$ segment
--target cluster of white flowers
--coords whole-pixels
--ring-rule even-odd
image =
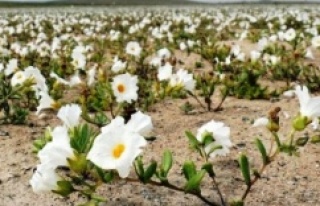
[[[152,122],[150,117],[140,112],[137,112],[131,116],[130,120],[126,125],[123,118],[119,116],[112,120],[111,123],[101,129],[101,133],[95,138],[92,146],[86,158],[99,167],[108,170],[117,170],[120,177],[124,178],[128,176],[133,162],[138,155],[142,152],[142,147],[148,145],[143,135],[148,135],[153,128]],[[60,109],[57,115],[60,120],[65,124],[55,127],[51,133],[52,141],[46,144],[43,149],[38,152],[38,156],[41,162],[30,181],[30,183],[34,191],[38,193],[48,191],[59,190],[58,181],[63,179],[54,171],[60,166],[69,166],[69,160],[73,160],[75,157],[75,151],[70,144],[71,140],[69,135],[72,130],[79,125],[80,117],[82,112],[80,107],[74,104],[64,106]]]

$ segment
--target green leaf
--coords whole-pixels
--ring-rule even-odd
[[[144,181],[142,182],[146,183],[152,178],[156,171],[157,167],[157,163],[156,161],[152,161],[152,162],[146,170],[145,170],[143,179]]]
[[[206,173],[206,171],[205,170],[201,170],[201,171],[194,175],[187,183],[185,187],[185,191],[188,192],[195,191],[199,192],[200,190],[200,186],[201,182],[204,177]]]
[[[212,147],[207,154],[208,155],[209,155],[215,151],[220,149],[224,149],[223,148],[221,145],[217,145],[213,147]]]
[[[72,182],[66,181],[59,181],[57,182],[58,188],[57,190],[53,190],[54,193],[59,194],[64,197],[68,196],[70,194],[74,191],[74,189],[71,183]]]
[[[239,159],[239,163],[243,177],[244,177],[244,180],[247,186],[248,184],[248,187],[251,183],[250,172],[250,168],[248,159],[246,155],[245,154],[241,154]]]
[[[141,181],[144,181],[144,171],[145,173],[142,160],[141,156],[137,157],[139,158],[136,158],[134,165],[135,171]]]
[[[302,146],[306,145],[309,139],[309,137],[299,137],[295,142],[296,145],[298,146]]]
[[[244,206],[244,202],[240,200],[235,200],[229,203],[230,205],[231,206]]]
[[[203,145],[207,146],[208,145],[214,141],[214,136],[213,138],[212,133],[206,132],[205,131],[203,138],[202,136],[203,140]]]
[[[95,167],[95,168],[97,172],[97,173],[102,181],[102,182],[106,183],[110,183],[113,179],[114,177],[114,173],[115,172],[111,171],[106,172],[100,168],[96,166]]]
[[[265,165],[269,163],[269,157],[267,155],[266,149],[261,140],[257,138],[255,141],[256,145],[257,146],[259,151],[260,151],[262,158],[264,166]]]
[[[311,138],[311,143],[316,144],[316,143],[320,143],[320,135],[316,135],[312,137]]]
[[[169,170],[173,167],[172,166],[173,159],[171,151],[167,150],[166,150],[163,155],[162,162],[162,168],[165,174],[168,174]]]
[[[209,176],[213,178],[214,176],[215,178],[215,174],[213,170],[213,166],[212,163],[207,163],[203,165],[201,169],[205,170],[209,175]]]
[[[198,150],[199,148],[199,143],[195,136],[189,131],[186,131],[185,134],[189,140],[189,142],[192,148]]]
[[[197,173],[196,168],[196,167],[193,161],[186,161],[183,166],[182,170],[186,179],[189,180]]]
[[[79,153],[87,153],[90,149],[93,142],[95,135],[96,137],[96,132],[93,131],[88,125],[89,124],[83,124],[85,125],[80,125],[77,127],[75,127],[70,136],[71,136],[71,143],[70,141],[72,148],[73,148]]]

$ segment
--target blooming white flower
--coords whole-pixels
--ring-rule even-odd
[[[77,70],[71,77],[69,83],[69,84],[72,88],[74,86],[82,83],[82,81],[79,75],[79,73]]]
[[[5,75],[8,76],[14,72],[14,71],[18,69],[18,60],[16,59],[13,59],[9,60],[9,61],[4,72],[5,72]]]
[[[255,120],[252,126],[255,127],[263,126],[267,126],[269,122],[269,119],[265,117],[261,117],[263,118],[259,118]]]
[[[261,52],[254,50],[250,52],[250,58],[252,62],[253,60],[253,62],[258,60],[261,56]]]
[[[311,42],[313,47],[316,48],[320,47],[320,36],[316,36],[312,38]]]
[[[35,82],[36,84],[32,87],[35,92],[38,97],[40,91],[44,91],[47,92],[48,90],[48,86],[46,84],[46,80],[44,76],[43,76],[38,68],[31,66],[30,66],[26,68],[25,69],[24,71],[26,78],[32,78]]]
[[[261,51],[266,47],[269,43],[268,39],[265,37],[263,38],[261,38],[258,42],[258,50]]]
[[[36,114],[39,115],[40,111],[43,109],[54,108],[56,103],[49,95],[47,92],[41,91],[39,94],[40,98],[39,105],[38,105]]]
[[[204,139],[204,137],[208,134],[212,135],[214,140],[214,141],[205,147],[205,153],[209,153],[211,149],[217,147],[217,146],[221,146],[223,148],[213,151],[210,155],[210,157],[214,158],[215,156],[220,155],[225,155],[229,153],[229,149],[232,145],[230,138],[230,128],[226,126],[223,122],[217,122],[213,120],[209,122],[208,122],[198,129],[196,137],[199,142],[203,143]]]
[[[311,49],[309,47],[307,50],[306,48],[305,58],[312,59],[314,59],[314,56]]]
[[[312,119],[316,118],[320,117],[320,97],[310,97],[310,95],[307,87],[306,86],[302,86],[298,85],[295,88],[295,93],[299,100],[300,106],[300,115],[307,117],[310,120],[314,120]]]
[[[60,120],[62,120],[64,124],[67,128],[71,128],[76,126],[79,124],[80,118],[82,111],[80,106],[76,104],[70,104],[65,106],[64,106],[59,109],[57,116]]]
[[[37,193],[46,192],[50,192],[54,190],[58,190],[59,188],[57,184],[57,182],[61,180],[61,179],[55,171],[55,168],[50,167],[50,165],[46,164],[41,164],[37,166],[37,169],[33,175],[30,181],[30,185],[31,185],[34,192]]]
[[[87,72],[87,85],[90,86],[95,82],[96,67],[95,66],[93,67],[88,71]]]
[[[139,44],[138,42],[132,41],[130,42],[128,42],[126,48],[126,53],[132,55],[136,57],[139,57],[142,50],[142,49]]]
[[[127,129],[143,136],[146,136],[152,131],[153,127],[152,121],[150,116],[146,115],[139,111],[132,115],[129,121],[125,125],[125,121],[123,117],[119,116],[118,116],[114,119],[107,125],[101,128],[102,133],[103,133],[114,130],[116,128],[122,127],[123,129]]]
[[[23,84],[26,79],[27,79],[24,72],[22,71],[18,71],[12,76],[11,81],[11,85],[14,86]]]
[[[289,91],[285,91],[283,94],[283,96],[289,98],[293,98],[295,95],[295,90],[287,90]]]
[[[152,58],[152,59],[149,63],[150,65],[156,67],[160,67],[161,65],[162,59],[159,57],[156,57]]]
[[[172,74],[172,68],[173,68],[171,64],[168,62],[166,62],[166,64],[162,66],[159,67],[157,77],[159,81],[167,80],[171,78]]]
[[[180,69],[179,69],[177,73],[173,75],[172,76],[170,79],[170,83],[169,81],[170,86],[174,87],[177,86],[183,86],[186,90],[191,91],[193,91],[195,87],[195,80],[193,78],[193,74],[189,74],[186,70]]]
[[[103,169],[114,169],[118,171],[120,177],[125,178],[129,175],[132,164],[135,159],[142,151],[141,147],[147,146],[147,143],[143,136],[140,135],[127,129],[123,129],[121,126],[112,130],[108,130],[108,131],[97,136],[90,151],[87,156],[87,159]]]
[[[288,29],[284,34],[284,39],[287,41],[291,41],[295,39],[296,37],[296,33],[294,29],[292,28]]]
[[[187,45],[184,43],[186,42],[181,42],[179,46],[180,50],[184,51],[185,49],[186,51]]]
[[[314,118],[312,121],[311,125],[313,130],[318,131],[320,130],[319,118]]]
[[[138,90],[138,85],[137,87],[138,80],[137,76],[133,76],[127,73],[126,74],[116,75],[118,76],[114,77],[112,84],[112,88],[115,96],[118,103],[125,102],[131,103],[134,99],[134,101],[137,100],[138,96],[137,92]]]
[[[86,57],[85,55],[86,49],[87,48],[81,45],[79,45],[77,46],[73,49],[72,54],[71,56],[73,60],[72,62],[73,66],[77,69],[84,69],[86,65]]]
[[[157,51],[157,55],[158,57],[166,59],[171,57],[171,53],[167,48],[163,48]]]
[[[114,63],[111,68],[112,71],[114,72],[118,72],[126,68],[127,64],[126,62],[123,62],[116,56],[113,61]]]
[[[58,126],[51,132],[52,140],[51,142],[47,143],[43,149],[39,151],[38,156],[42,164],[43,163],[48,164],[53,168],[55,169],[59,166],[68,166],[68,162],[67,159],[73,159],[74,157],[74,152],[70,144],[70,138],[68,134],[68,128],[63,126]]]
[[[52,72],[50,73],[50,77],[54,78],[58,83],[66,85],[69,85],[69,82],[57,75],[56,73]]]
[[[132,115],[126,126],[128,129],[136,132],[143,136],[147,136],[152,131],[153,127],[152,121],[150,116],[146,115],[139,111]]]

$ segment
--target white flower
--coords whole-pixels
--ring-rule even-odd
[[[308,117],[309,120],[311,120],[320,116],[320,97],[310,97],[310,95],[307,87],[305,86],[303,86],[297,85],[295,89],[295,93],[299,100],[300,106],[300,114],[303,116]]]
[[[238,56],[240,54],[241,50],[240,46],[238,45],[234,45],[231,49],[231,54],[235,55],[233,56]]]
[[[150,62],[149,64],[152,66],[156,67],[160,67],[161,65],[161,61],[163,60],[159,57],[154,57]]]
[[[112,71],[114,72],[118,72],[126,68],[127,64],[126,62],[122,62],[122,61],[117,58],[119,57],[115,57],[113,61],[114,63],[111,68]]]
[[[79,75],[79,73],[77,70],[71,77],[69,83],[69,84],[72,88],[74,86],[82,83],[82,81]]]
[[[50,192],[54,190],[58,190],[59,188],[57,184],[57,182],[61,180],[61,179],[57,174],[55,171],[55,168],[53,168],[46,164],[41,164],[37,166],[37,169],[33,175],[30,181],[30,185],[31,185],[34,192],[37,193],[46,192]]]
[[[265,48],[268,44],[269,43],[267,38],[265,37],[261,39],[258,41],[258,50],[261,51]]]
[[[96,67],[92,67],[88,72],[87,70],[87,85],[90,86],[95,82]]]
[[[311,42],[313,47],[316,48],[320,47],[320,36],[316,36],[312,38]]]
[[[169,84],[174,87],[177,86],[183,86],[186,90],[191,91],[193,91],[195,87],[195,80],[193,78],[193,74],[188,74],[187,70],[179,69],[177,73],[171,76]]]
[[[66,85],[69,85],[69,82],[62,78],[57,75],[56,73],[52,72],[50,73],[50,77],[54,78],[58,83]]]
[[[43,149],[39,151],[38,156],[41,162],[42,163],[49,164],[52,168],[56,168],[59,166],[68,166],[68,162],[67,159],[71,159],[74,158],[74,152],[70,144],[70,138],[68,134],[68,130],[66,127],[62,126],[58,126],[51,132],[52,140],[51,142],[47,143]]]
[[[318,131],[320,130],[319,118],[314,118],[312,121],[311,125],[313,130]]]
[[[171,64],[168,62],[163,66],[161,66],[159,67],[157,77],[159,81],[167,80],[171,78],[172,74],[172,68],[173,68]]]
[[[139,134],[143,136],[146,136],[152,131],[153,127],[152,121],[150,116],[146,115],[139,111],[132,115],[131,116],[131,117],[127,124],[125,124],[125,121],[123,117],[119,116],[118,116],[114,119],[107,125],[106,126],[101,128],[102,133],[106,133],[106,132],[114,130],[116,128],[122,127],[123,129],[127,129],[131,131]]]
[[[163,48],[163,49],[158,50],[157,55],[158,57],[166,59],[171,57],[171,53],[167,48]]]
[[[284,97],[289,98],[293,98],[295,95],[295,90],[287,90],[289,91],[285,91],[283,94]]]
[[[14,86],[23,84],[26,79],[27,79],[24,72],[22,71],[18,71],[12,76],[11,81],[11,85]]]
[[[203,143],[205,135],[209,134],[213,136],[214,141],[205,147],[205,149],[206,153],[210,152],[211,149],[216,147],[218,146],[222,146],[222,149],[218,149],[211,153],[209,156],[213,158],[218,155],[225,155],[229,153],[229,149],[232,145],[230,138],[230,128],[226,126],[225,126],[223,122],[216,122],[213,120],[209,122],[208,122],[198,129],[196,137],[199,142]]]
[[[87,159],[103,169],[114,169],[118,171],[120,177],[125,178],[129,175],[132,164],[135,159],[142,151],[141,147],[145,147],[147,143],[145,139],[139,134],[123,128],[119,127],[112,130],[110,130],[97,136],[90,151],[87,156]]]
[[[143,136],[147,136],[152,131],[153,127],[152,121],[150,116],[146,115],[139,111],[132,115],[126,126],[128,129],[136,132]]]
[[[138,90],[138,85],[137,87],[138,80],[137,76],[133,76],[127,73],[126,74],[116,75],[118,76],[114,77],[112,84],[112,88],[115,96],[118,103],[125,102],[131,103],[134,99],[134,101],[137,100],[138,96],[137,92]]]
[[[312,59],[314,59],[314,56],[311,49],[309,47],[306,51],[305,56],[305,58]]]
[[[67,128],[71,128],[76,126],[79,124],[80,118],[82,111],[79,105],[75,104],[70,104],[65,106],[64,106],[59,109],[57,116],[60,120],[62,120],[64,124]]]
[[[54,108],[56,103],[49,95],[47,92],[41,91],[39,94],[40,98],[39,105],[38,105],[36,114],[39,115],[40,111],[43,109]]]
[[[259,118],[255,120],[252,126],[255,127],[263,126],[267,126],[269,122],[269,119],[265,117],[261,117],[263,118]]]
[[[77,46],[73,49],[72,54],[71,56],[73,60],[72,62],[73,66],[77,69],[84,69],[86,65],[86,57],[85,55],[86,49],[87,48],[81,45],[80,45],[78,46]]]
[[[230,55],[226,57],[225,60],[224,64],[226,65],[230,65],[231,63],[231,59]]]
[[[180,50],[184,51],[187,47],[188,46],[184,43],[186,42],[181,42],[179,46]]]
[[[40,91],[44,91],[47,92],[48,90],[48,86],[46,84],[46,80],[44,76],[43,76],[38,68],[32,66],[28,66],[24,71],[26,78],[30,78],[34,79],[36,83],[33,87],[33,89],[36,93],[38,96]]]
[[[271,55],[269,58],[270,63],[273,65],[275,65],[279,63],[280,59],[281,58],[274,55]]]
[[[261,56],[261,52],[254,50],[250,52],[250,57],[251,61],[257,61]]]
[[[11,59],[8,63],[5,70],[5,75],[8,76],[14,72],[14,71],[18,69],[18,60],[16,59]]]
[[[2,63],[0,63],[0,73],[3,69],[4,71],[4,64]]]
[[[284,39],[287,41],[291,41],[295,39],[296,37],[296,33],[294,29],[292,28],[288,29],[284,34]]]
[[[138,42],[132,41],[130,42],[128,42],[126,48],[126,53],[132,55],[136,57],[139,57],[142,50],[142,49],[139,44]]]

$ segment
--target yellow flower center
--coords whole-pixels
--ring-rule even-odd
[[[18,75],[17,73],[17,79],[22,79],[23,78],[23,74],[19,73]]]
[[[123,84],[119,84],[117,87],[118,91],[121,93],[123,93],[125,90],[125,86]]]
[[[124,151],[125,150],[125,146],[123,144],[120,144],[116,145],[113,149],[113,157],[117,159],[120,158],[120,157]]]

